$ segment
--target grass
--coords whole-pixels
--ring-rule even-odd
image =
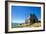
[[[29,24],[17,25],[16,24],[16,28],[20,28],[29,27],[40,27],[41,25],[41,23],[34,23],[30,25]]]

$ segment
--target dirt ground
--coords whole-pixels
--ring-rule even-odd
[[[41,23],[34,23],[30,25],[28,24],[19,25],[16,27],[40,27],[41,25]]]

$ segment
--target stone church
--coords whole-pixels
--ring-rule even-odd
[[[27,17],[29,18],[25,20],[25,23],[28,24],[32,24],[38,22],[38,20],[37,16],[33,13],[29,15],[31,16]]]

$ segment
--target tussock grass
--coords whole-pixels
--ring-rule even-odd
[[[23,27],[21,28],[28,27],[40,27],[41,25],[41,23],[34,23],[30,25],[29,24],[17,25],[16,28],[20,28]]]

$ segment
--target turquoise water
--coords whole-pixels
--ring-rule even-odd
[[[12,28],[16,28],[18,24],[19,23],[12,23]]]

